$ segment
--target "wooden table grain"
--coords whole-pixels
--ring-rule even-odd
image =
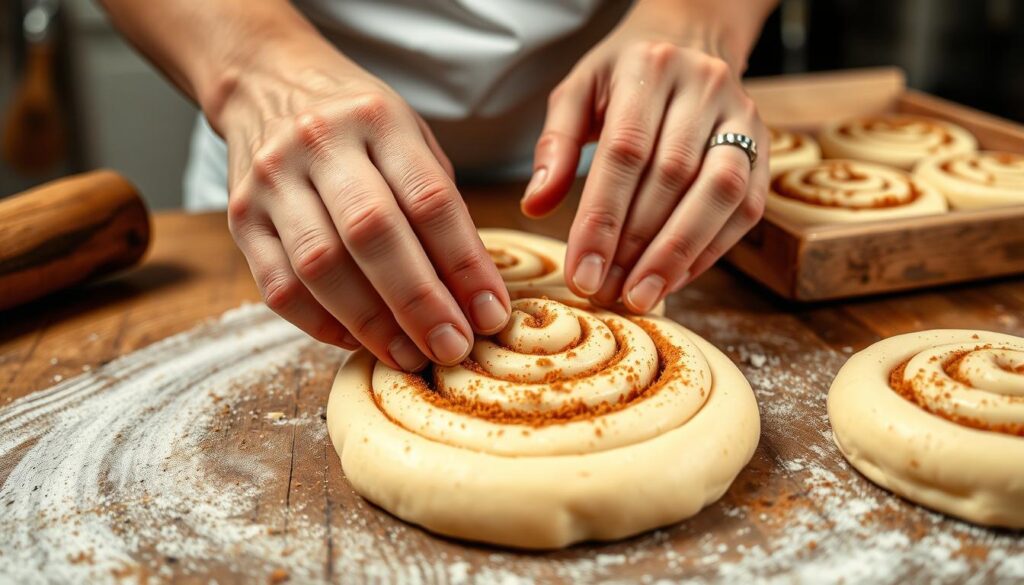
[[[285,557],[246,567],[232,561],[229,550],[195,568],[161,571],[161,565],[177,561],[150,554],[136,559],[138,569],[124,574],[143,582],[151,576],[183,582],[249,582],[255,575],[264,581],[553,582],[591,581],[652,582],[662,578],[731,581],[765,577],[784,580],[901,582],[911,579],[966,582],[1011,580],[1021,568],[1024,538],[1020,533],[979,528],[923,510],[875,487],[845,464],[831,442],[823,400],[835,371],[850,354],[885,336],[929,328],[967,328],[999,331],[1024,336],[1024,279],[1016,278],[845,302],[803,306],[786,303],[729,268],[717,267],[668,300],[668,314],[726,351],[752,381],[762,410],[762,438],[755,457],[723,499],[689,521],[620,543],[579,545],[565,551],[532,554],[468,545],[429,535],[362,501],[347,485],[335,453],[324,444],[291,445],[290,455],[274,463],[279,473],[261,488],[267,495],[252,522],[270,519],[269,507],[287,507],[324,525],[317,550],[323,572],[301,577],[273,567]],[[0,415],[7,404],[200,323],[238,305],[260,300],[245,262],[231,241],[223,214],[167,212],[155,215],[152,249],[142,265],[126,273],[0,315]],[[466,199],[477,225],[516,228],[564,238],[571,218],[574,200],[543,221],[526,220],[518,211],[519,186],[465,189]],[[295,379],[302,389],[289,396],[257,397],[256,411],[321,412],[337,362],[326,358],[311,374]],[[357,530],[370,541],[362,543],[363,562],[353,562],[351,530]],[[0,452],[0,486],[20,455]],[[217,440],[235,446],[244,428],[229,426]],[[288,522],[270,531],[272,537],[289,538]]]

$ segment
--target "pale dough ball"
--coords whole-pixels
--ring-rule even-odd
[[[779,128],[769,127],[771,139],[769,164],[772,175],[794,168],[811,165],[818,162],[821,158],[820,148],[815,140],[807,134],[789,131]]]
[[[904,171],[874,164],[843,160],[824,160],[815,165],[797,168],[779,173],[772,181],[767,201],[767,210],[806,226],[872,221],[942,213],[948,210],[945,199],[930,185],[917,181]]]
[[[977,149],[977,141],[969,131],[955,124],[935,118],[903,114],[888,114],[847,120],[827,126],[819,132],[819,142],[825,158],[851,159],[884,164],[910,171],[918,161],[931,156],[972,152]]]
[[[836,443],[851,464],[875,483],[921,505],[980,524],[1024,529],[1024,338],[992,332],[965,330],[933,330],[890,337],[852,356],[836,376],[828,395],[828,412]]]
[[[327,406],[327,426],[347,478],[361,495],[400,518],[446,536],[528,549],[560,548],[581,541],[618,539],[686,519],[721,497],[752,456],[759,439],[759,413],[752,389],[735,365],[709,343],[672,321],[653,315],[635,318],[549,299],[527,298],[513,301],[514,315],[508,327],[494,337],[476,339],[469,361],[454,367],[433,366],[425,375],[411,375],[392,370],[363,350],[353,353],[338,373]]]
[[[980,152],[934,157],[921,161],[913,172],[916,178],[935,187],[946,197],[954,209],[969,209],[1018,205],[1024,205],[1024,155],[1005,152]]]

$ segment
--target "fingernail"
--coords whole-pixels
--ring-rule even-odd
[[[507,320],[509,315],[505,308],[496,295],[488,291],[476,294],[471,303],[470,312],[477,329],[482,332],[489,333],[498,329],[504,325]]]
[[[548,175],[548,169],[545,167],[541,167],[535,171],[525,191],[524,198],[527,198],[533,194],[543,186],[547,179]]]
[[[666,282],[663,278],[655,274],[651,274],[642,279],[639,283],[630,290],[628,294],[628,299],[631,305],[640,311],[645,313],[649,311],[659,299],[664,291]]]
[[[403,370],[411,372],[419,371],[427,365],[428,359],[424,356],[410,339],[404,336],[398,336],[388,344],[388,351],[392,358]]]
[[[591,253],[583,257],[579,263],[573,277],[573,283],[583,292],[588,295],[596,293],[600,287],[603,267],[605,262],[603,258],[596,254]]]
[[[436,359],[441,363],[450,364],[457,363],[467,352],[469,348],[469,341],[451,324],[446,323],[436,327],[427,335],[427,342]]]

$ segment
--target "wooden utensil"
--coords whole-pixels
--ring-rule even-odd
[[[150,230],[148,212],[135,187],[114,171],[100,170],[55,181],[0,202],[0,310],[15,306],[78,283],[133,265],[141,259],[148,246]]]

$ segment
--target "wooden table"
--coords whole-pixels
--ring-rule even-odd
[[[734,271],[717,267],[668,301],[668,314],[723,349],[739,364],[756,390],[762,412],[762,439],[753,460],[723,499],[688,522],[619,543],[587,545],[547,554],[529,554],[464,544],[431,536],[362,501],[346,484],[337,457],[326,441],[321,414],[341,352],[296,338],[302,359],[262,374],[258,381],[210,390],[211,421],[192,431],[202,450],[175,465],[207,465],[234,510],[221,518],[213,501],[170,515],[156,501],[175,489],[174,484],[135,499],[139,488],[111,483],[117,469],[102,467],[92,475],[74,474],[64,483],[99,478],[100,486],[6,485],[59,423],[4,417],[27,404],[11,402],[77,376],[79,380],[117,378],[114,360],[258,297],[245,263],[230,239],[223,214],[161,213],[155,217],[153,247],[145,263],[130,273],[0,315],[0,414],[0,440],[16,423],[25,436],[0,456],[0,582],[13,559],[42,570],[57,581],[87,577],[144,582],[154,578],[183,582],[320,581],[492,582],[655,581],[659,578],[740,581],[760,577],[835,582],[903,582],[911,578],[956,581],[1011,580],[1024,574],[1024,535],[983,529],[922,510],[873,486],[845,464],[830,440],[824,399],[833,375],[849,354],[883,337],[926,328],[978,328],[1024,335],[1024,280],[1017,278],[925,292],[814,306],[787,305]],[[517,212],[518,187],[468,190],[467,200],[479,226],[513,227],[564,237],[573,204],[541,222],[528,221]],[[33,502],[33,489],[57,491],[68,498],[95,489],[97,502],[42,502],[38,511],[73,509],[59,518],[14,517],[11,510]],[[144,448],[133,446],[148,430],[118,429],[117,465],[146,466]],[[75,531],[96,516],[119,524],[103,542]],[[231,526],[226,534],[194,534],[200,512]],[[217,333],[224,320],[162,351],[174,353]],[[77,445],[70,463],[55,451],[53,466],[90,465],[90,450]],[[264,311],[252,307],[235,327],[268,322]],[[66,549],[40,550],[57,537],[47,530],[76,537]],[[246,466],[253,460],[262,467],[257,482]],[[112,459],[109,453],[93,453],[92,458]]]

